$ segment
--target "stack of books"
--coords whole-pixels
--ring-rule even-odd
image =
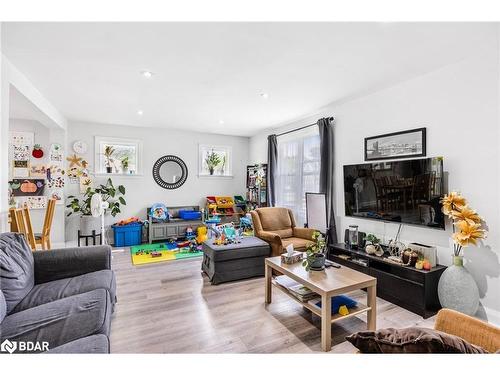
[[[287,289],[292,295],[302,302],[308,302],[308,301],[319,297],[319,295],[303,285],[285,275],[282,275],[275,278],[276,283]]]

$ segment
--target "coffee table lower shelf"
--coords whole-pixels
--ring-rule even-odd
[[[321,317],[321,308],[308,302],[304,302],[299,299],[294,295],[288,291],[289,290],[278,283],[273,279],[272,283],[274,286],[282,291],[298,303],[319,317]],[[357,315],[370,311],[372,308],[358,302],[357,306],[349,309],[349,314],[347,315],[333,314],[331,320],[332,323]]]

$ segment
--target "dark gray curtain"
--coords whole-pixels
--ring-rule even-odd
[[[277,146],[277,136],[274,134],[268,136],[268,164],[267,171],[268,175],[267,180],[267,193],[268,203],[270,207],[275,206],[275,176],[277,168],[277,159],[278,155]]]
[[[333,133],[333,126],[329,118],[322,118],[318,120],[317,124],[319,128],[321,157],[320,174],[320,193],[324,193],[326,197],[328,225],[328,239],[329,243],[337,243],[337,237],[335,221],[334,208],[333,181],[334,177],[333,144],[334,144]]]

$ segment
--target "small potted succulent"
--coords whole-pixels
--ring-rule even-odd
[[[315,270],[323,270],[325,266],[325,262],[326,256],[325,252],[326,248],[326,242],[324,237],[319,231],[315,231],[312,237],[313,243],[306,246],[306,257],[302,264],[305,267],[306,271]]]
[[[373,234],[369,234],[365,236],[365,242],[366,240],[367,244],[365,247],[365,252],[369,254],[374,254],[379,255],[377,254],[381,252],[380,239],[378,238]],[[382,253],[383,255],[383,250]]]

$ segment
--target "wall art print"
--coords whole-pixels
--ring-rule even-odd
[[[13,179],[9,183],[9,188],[11,189],[12,195],[16,197],[27,196],[42,196],[44,191],[45,183],[45,179]]]

